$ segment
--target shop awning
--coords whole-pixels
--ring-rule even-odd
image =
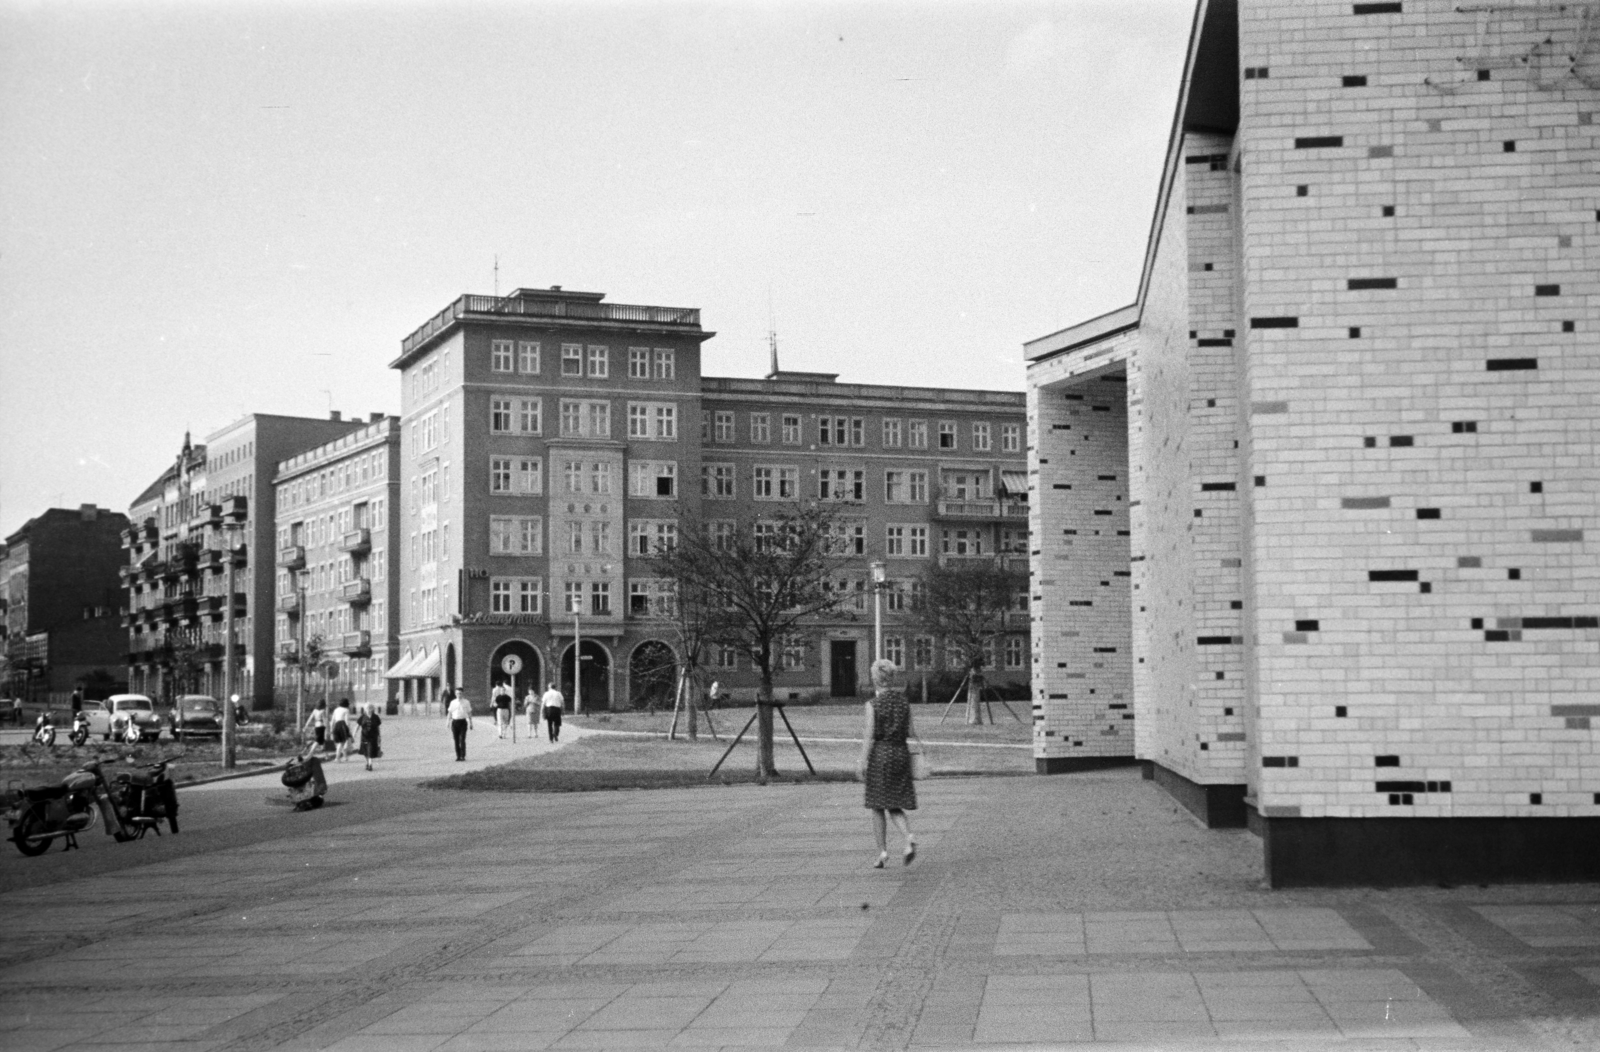
[[[408,669],[416,662],[416,658],[410,654],[406,654],[397,661],[385,674],[385,678],[406,678],[409,674]]]
[[[419,655],[414,666],[408,669],[405,674],[409,678],[434,678],[439,676],[441,663],[439,650],[436,646],[431,652],[424,655]]]
[[[1028,494],[1028,481],[1026,472],[1014,471],[1000,471],[1001,489],[1009,496],[1015,499],[1026,499]]]

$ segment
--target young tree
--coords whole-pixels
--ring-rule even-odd
[[[843,596],[830,586],[847,559],[836,539],[836,516],[826,506],[793,504],[775,506],[772,511],[715,524],[689,516],[681,517],[678,541],[653,553],[654,573],[672,583],[680,609],[695,619],[701,644],[725,646],[750,654],[759,674],[758,712],[758,772],[763,779],[776,773],[773,750],[773,682],[784,646],[808,620],[837,609]]]
[[[193,692],[198,686],[205,662],[198,645],[189,635],[181,633],[167,633],[160,645],[158,653],[158,663],[164,671],[163,684],[167,702],[175,701],[178,695]]]
[[[1027,585],[1026,575],[1004,569],[1001,564],[987,559],[952,560],[946,565],[935,564],[922,573],[920,590],[913,598],[911,614],[920,631],[937,638],[967,671],[967,724],[982,724],[981,695],[984,683],[983,672],[996,641],[1005,634],[1006,613],[1013,607],[1018,591]]]

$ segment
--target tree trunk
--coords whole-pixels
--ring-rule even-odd
[[[773,694],[771,673],[769,669],[762,668],[757,717],[758,743],[757,772],[759,782],[764,785],[769,777],[777,774],[774,759],[774,727],[772,701]]]
[[[685,701],[687,708],[687,733],[690,741],[697,741],[698,733],[698,704],[697,699],[700,688],[699,682],[700,678],[697,673],[692,673],[686,680]]]
[[[967,692],[967,713],[966,724],[971,725],[980,725],[984,722],[981,699],[983,684],[983,677],[980,671],[974,669],[969,673]]]

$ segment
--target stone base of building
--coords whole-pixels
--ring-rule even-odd
[[[1036,757],[1036,774],[1057,774],[1109,769],[1134,765],[1137,761],[1133,756],[1118,757],[1091,756],[1087,757]]]
[[[1198,818],[1208,828],[1241,828],[1247,825],[1245,798],[1247,786],[1243,784],[1203,784],[1195,782],[1153,761],[1141,760],[1145,780],[1153,780],[1178,802]]]
[[[1369,818],[1258,818],[1262,833],[1267,882],[1274,888],[1286,887],[1600,881],[1600,818]]]

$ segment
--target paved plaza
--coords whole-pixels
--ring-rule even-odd
[[[1269,891],[1260,882],[1260,842],[1244,831],[1204,831],[1133,769],[1074,776],[938,779],[920,784],[917,862],[877,870],[858,787],[841,784],[565,794],[473,794],[417,789],[418,779],[550,750],[548,742],[500,742],[480,724],[465,765],[453,762],[442,722],[396,719],[385,726],[389,754],[370,775],[358,763],[330,764],[330,807],[292,814],[273,775],[183,790],[183,834],[119,846],[97,834],[78,852],[0,859],[0,1047],[10,1052],[56,1049],[269,1049],[391,1052],[520,1049],[1035,1049],[1104,1044],[1138,1049],[1553,1050],[1600,1048],[1600,888],[1593,885]]]

